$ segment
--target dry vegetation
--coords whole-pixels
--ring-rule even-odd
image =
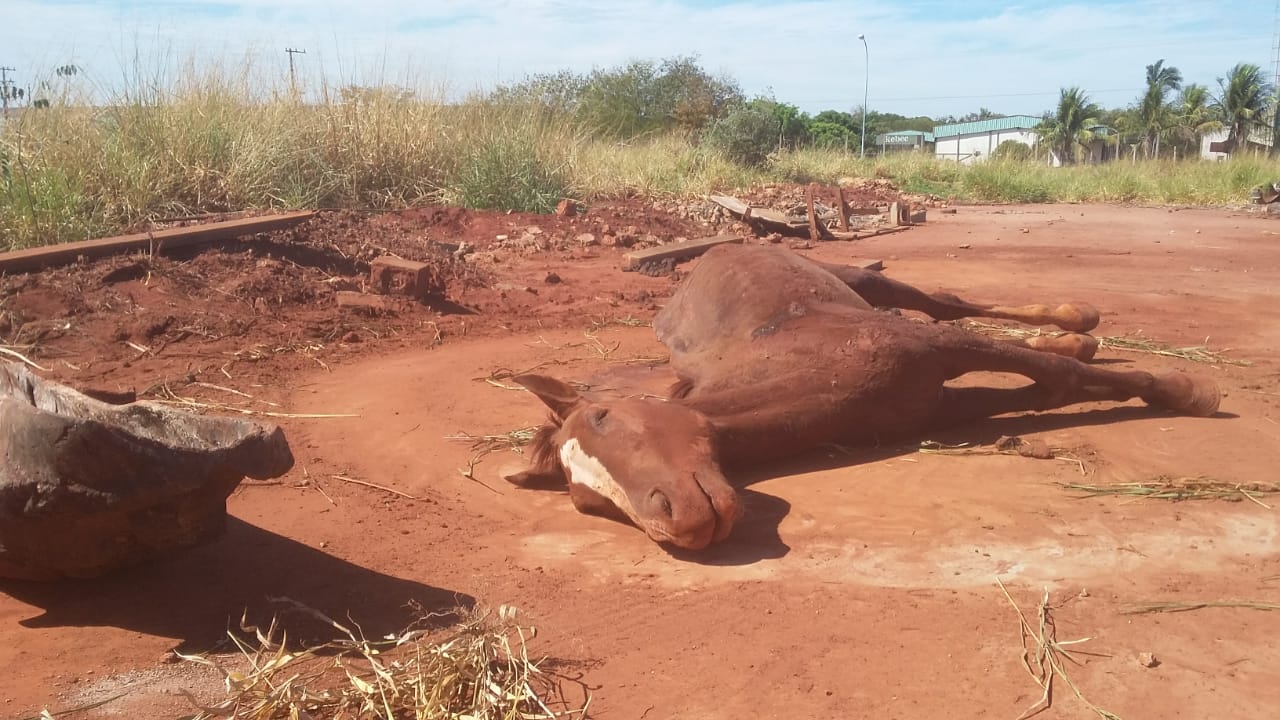
[[[802,149],[776,153],[763,167],[743,167],[680,130],[620,140],[590,130],[569,117],[516,101],[443,102],[439,93],[376,88],[353,92],[321,87],[306,103],[250,68],[231,71],[190,67],[170,82],[143,81],[104,103],[90,104],[71,78],[48,108],[28,111],[0,126],[0,240],[7,249],[80,239],[138,226],[146,221],[204,213],[271,208],[389,208],[439,201],[470,207],[547,211],[561,196],[582,199],[622,195],[690,195],[772,181],[831,182],[843,176],[888,177],[905,190],[977,202],[1130,201],[1208,205],[1245,203],[1249,189],[1280,175],[1280,165],[1267,159],[1243,158],[1223,163],[1158,161],[1058,168],[1023,162],[992,162],[968,167],[908,153],[862,159],[841,149]]]

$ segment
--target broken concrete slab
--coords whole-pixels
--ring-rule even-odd
[[[722,235],[712,237],[689,240],[646,249],[627,252],[623,257],[622,270],[633,271],[644,265],[652,263],[660,263],[667,260],[677,261],[695,257],[718,245],[743,242],[745,238],[735,235]]]
[[[292,468],[293,458],[282,430],[275,425],[240,419],[197,415],[147,401],[113,406],[38,376],[22,365],[0,362],[0,577],[33,580],[92,577],[213,540],[225,527],[225,500],[246,476],[258,479],[276,478]]]

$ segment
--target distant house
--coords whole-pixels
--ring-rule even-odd
[[[1042,123],[1042,118],[1024,115],[1006,117],[936,126],[934,130],[934,153],[937,158],[954,160],[964,164],[985,161],[1002,142],[1011,140],[1035,147],[1040,137],[1034,130]]]
[[[1224,160],[1231,155],[1225,151],[1225,144],[1229,136],[1229,129],[1223,128],[1216,131],[1205,133],[1201,138],[1201,145],[1200,154],[1203,159],[1218,160]],[[1273,144],[1272,132],[1265,128],[1255,128],[1250,133],[1243,146],[1236,149],[1236,154],[1265,154],[1269,152]]]
[[[879,134],[876,138],[875,143],[880,146],[881,153],[897,151],[913,151],[918,152],[926,150],[928,146],[933,145],[935,141],[935,135],[931,133],[913,130],[903,130]]]

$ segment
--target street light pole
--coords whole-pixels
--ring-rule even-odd
[[[864,45],[864,66],[865,70],[864,85],[864,102],[862,108],[862,121],[860,157],[865,157],[866,135],[866,120],[869,84],[869,50],[866,39],[865,34],[858,34],[858,39],[862,41]]]

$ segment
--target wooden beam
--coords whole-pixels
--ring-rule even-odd
[[[310,211],[300,211],[182,227],[170,228],[144,233],[74,242],[0,253],[0,273],[28,272],[46,267],[74,262],[80,257],[97,258],[135,250],[154,248],[158,252],[200,244],[234,239],[238,237],[287,228],[314,217],[317,213]]]
[[[623,271],[632,271],[644,264],[664,261],[668,259],[677,260],[683,260],[698,256],[715,246],[726,244],[741,243],[745,240],[741,236],[731,235],[720,235],[634,251],[624,254],[622,266]]]
[[[845,194],[844,187],[837,184],[837,202],[839,213],[839,230],[844,231],[849,231],[849,226],[848,219],[850,215],[850,211]]]

